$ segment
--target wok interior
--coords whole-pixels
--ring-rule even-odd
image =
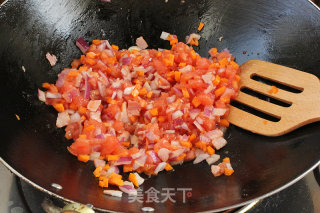
[[[55,82],[57,75],[64,67],[68,67],[73,59],[80,57],[80,52],[75,45],[75,39],[82,37],[89,41],[96,39],[106,39],[122,48],[133,46],[136,38],[142,35],[148,43],[150,48],[170,48],[166,42],[159,39],[162,30],[178,36],[179,40],[183,40],[186,35],[195,32],[200,21],[205,23],[199,47],[194,49],[202,56],[208,56],[209,48],[216,47],[220,50],[228,48],[239,64],[251,59],[265,60],[302,70],[320,76],[320,46],[315,44],[320,38],[320,12],[307,1],[292,0],[278,1],[217,0],[209,1],[188,0],[183,5],[177,0],[171,0],[167,3],[161,0],[132,0],[128,1],[114,0],[110,3],[89,0],[81,1],[72,0],[66,1],[33,0],[29,1],[10,0],[0,8],[0,44],[1,98],[1,127],[0,157],[19,173],[37,185],[68,199],[83,203],[90,203],[98,208],[119,211],[139,211],[144,206],[151,206],[160,211],[172,212],[216,210],[245,202],[275,190],[293,180],[319,162],[320,145],[318,141],[320,134],[319,123],[312,124],[281,137],[271,138],[256,135],[231,126],[226,135],[229,144],[219,152],[223,156],[230,156],[235,172],[233,176],[214,178],[211,173],[210,168],[205,162],[194,166],[191,162],[175,167],[175,172],[164,172],[147,180],[141,187],[145,191],[152,187],[160,191],[164,188],[192,188],[192,195],[183,203],[183,194],[177,192],[175,197],[176,203],[167,202],[151,203],[129,203],[127,196],[120,199],[103,195],[92,173],[93,167],[80,162],[73,156],[69,154],[66,147],[72,143],[64,138],[64,130],[55,128],[56,111],[37,100],[37,90],[43,82]],[[46,51],[58,56],[57,66],[51,67],[45,58]],[[55,191],[50,187],[51,183],[57,183],[63,186],[62,191]],[[21,117],[20,121],[16,120],[15,113]],[[26,67],[26,72],[22,71],[21,66]],[[223,35],[222,42],[217,40]]]

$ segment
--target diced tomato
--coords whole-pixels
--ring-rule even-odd
[[[78,138],[69,148],[69,150],[72,154],[77,155],[81,155],[90,154],[92,152],[91,147],[88,139]]]
[[[101,144],[101,155],[107,155],[113,153],[119,146],[120,148],[120,144],[118,140],[115,136],[108,136]]]

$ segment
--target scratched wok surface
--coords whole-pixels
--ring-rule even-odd
[[[162,30],[178,35],[180,40],[190,33],[195,32],[200,21],[205,23],[199,47],[195,49],[203,56],[208,56],[209,48],[216,47],[220,50],[228,48],[236,58],[239,64],[251,59],[261,59],[302,70],[320,76],[320,11],[308,1],[296,0],[227,0],[187,0],[183,5],[177,0],[171,0],[167,3],[162,0],[112,0],[111,4],[95,0],[55,0],[9,0],[0,9],[0,71],[1,77],[0,92],[1,96],[0,117],[0,158],[17,174],[48,193],[85,204],[91,202],[96,208],[113,211],[138,212],[145,206],[152,206],[159,212],[188,212],[214,210],[219,210],[244,203],[272,192],[295,181],[320,161],[320,123],[315,123],[299,129],[282,137],[270,138],[253,134],[232,126],[227,131],[228,146],[217,152],[223,157],[230,156],[235,172],[233,176],[213,178],[209,166],[204,162],[194,166],[191,162],[175,168],[175,172],[163,172],[157,176],[147,179],[142,186],[143,194],[152,187],[161,192],[166,188],[191,188],[192,195],[184,199],[182,192],[176,192],[174,198],[176,202],[148,202],[145,195],[143,203],[137,202],[130,203],[127,196],[120,198],[104,196],[92,174],[93,166],[82,163],[68,153],[66,147],[72,143],[64,138],[64,130],[55,128],[56,111],[37,100],[37,90],[43,82],[55,82],[57,75],[64,67],[68,67],[73,59],[79,57],[81,53],[75,45],[76,38],[82,37],[89,41],[96,39],[106,39],[122,48],[133,46],[136,38],[143,35],[151,48],[169,48],[168,43],[159,39]],[[46,51],[58,56],[57,66],[51,67],[45,58]],[[51,183],[57,183],[64,187],[61,191],[56,191],[51,187]],[[16,120],[15,113],[21,117],[20,121]],[[222,42],[218,41],[219,36],[223,36]],[[21,66],[25,66],[26,72],[22,71]],[[158,199],[165,199],[161,194]]]

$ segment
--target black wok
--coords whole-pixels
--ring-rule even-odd
[[[260,59],[284,65],[315,74],[320,78],[320,11],[308,1],[302,0],[207,0],[187,0],[183,5],[177,0],[171,0],[167,3],[163,0],[112,0],[112,4],[94,0],[28,0],[8,0],[0,9],[0,64],[1,82],[0,86],[1,102],[0,110],[1,126],[0,158],[2,162],[16,174],[41,189],[56,196],[86,204],[91,202],[96,208],[114,211],[136,212],[145,206],[152,206],[159,212],[186,212],[220,210],[243,204],[255,199],[269,195],[295,182],[318,164],[320,159],[320,122],[311,124],[284,136],[273,138],[259,136],[231,126],[226,134],[229,144],[218,154],[230,156],[235,172],[233,176],[214,178],[205,162],[195,165],[190,163],[175,167],[175,172],[169,173],[164,172],[147,180],[142,187],[144,191],[152,187],[160,191],[164,188],[192,188],[192,196],[183,201],[183,193],[176,193],[176,203],[167,202],[163,203],[129,203],[126,195],[121,199],[104,196],[92,174],[93,167],[84,164],[68,153],[66,147],[72,143],[64,138],[64,130],[55,128],[56,112],[37,100],[37,90],[43,81],[55,82],[58,73],[81,54],[74,42],[79,37],[83,37],[88,41],[95,39],[106,39],[122,48],[127,48],[135,44],[135,38],[143,35],[151,48],[168,48],[168,43],[159,39],[161,31],[166,31],[177,35],[182,41],[186,35],[195,32],[200,21],[205,23],[198,51],[203,56],[208,56],[208,51],[212,46],[221,50],[228,47],[240,64],[251,59]],[[51,67],[45,58],[46,51],[55,54],[59,60],[56,66]],[[51,187],[51,183],[59,183],[64,189],[57,191]],[[21,119],[17,120],[15,114],[19,115]],[[223,35],[222,42],[217,40]],[[26,72],[21,69],[24,65]]]

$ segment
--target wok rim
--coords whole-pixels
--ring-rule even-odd
[[[318,162],[313,165],[308,169],[304,172],[292,180],[280,187],[276,189],[258,197],[241,203],[235,204],[230,206],[217,209],[198,212],[199,213],[219,212],[244,206],[246,206],[238,211],[241,213],[245,212],[253,207],[261,200],[279,192],[289,187],[297,182],[303,178],[310,172],[320,165],[320,159]],[[79,202],[74,201],[59,195],[38,185],[21,174],[12,167],[4,160],[0,156],[0,162],[8,169],[14,174],[18,177],[34,187],[39,190],[49,195],[67,202],[74,203],[74,202],[79,203]],[[116,211],[98,208],[94,206],[93,205],[93,209],[98,211],[114,213],[118,212],[120,211]],[[80,204],[86,205],[88,204],[81,203]]]

